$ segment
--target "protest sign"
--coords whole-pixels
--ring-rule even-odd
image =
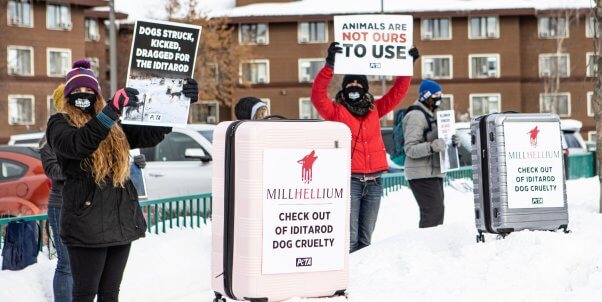
[[[264,155],[263,212],[263,241],[262,274],[276,274],[340,270],[344,268],[344,255],[349,252],[345,249],[348,238],[346,231],[346,220],[349,216],[348,210],[349,186],[349,170],[344,168],[349,166],[349,151],[344,149],[265,149]]]
[[[147,189],[145,178],[141,168],[136,165],[133,159],[133,157],[140,155],[140,149],[134,149],[130,151],[130,156],[132,157],[132,161],[130,163],[130,178],[137,192],[139,199],[144,199],[148,198],[148,194]]]
[[[560,125],[556,122],[506,122],[504,125],[507,181],[508,203],[508,208],[531,208],[564,207],[564,200],[563,155],[562,151]]]
[[[187,124],[190,105],[190,99],[184,96],[182,90],[185,78],[192,78],[193,74],[201,31],[201,26],[159,21],[137,21],[135,27],[126,86],[137,89],[139,101],[138,105],[124,108],[122,115],[122,123],[155,126],[183,126]]]
[[[408,15],[351,15],[349,16],[334,16],[334,27],[335,41],[340,43],[344,51],[336,55],[334,73],[339,74],[354,74],[396,76],[413,76],[413,59],[408,53],[413,44],[413,17]]]
[[[457,146],[453,146],[452,137],[456,133],[455,118],[454,110],[447,110],[445,111],[437,111],[437,122],[438,138],[443,139],[446,143],[446,149],[440,153],[440,165],[442,174],[443,173],[461,168],[460,167],[459,158]]]

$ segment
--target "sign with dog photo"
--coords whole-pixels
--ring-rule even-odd
[[[183,126],[187,124],[190,106],[190,99],[184,96],[182,89],[187,78],[192,78],[194,70],[200,36],[202,27],[193,25],[159,21],[136,21],[126,85],[139,91],[138,97],[139,101],[136,105],[124,108],[122,115],[122,123],[152,126]]]

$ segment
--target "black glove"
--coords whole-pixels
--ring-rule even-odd
[[[114,110],[119,115],[124,107],[132,106],[136,106],[139,102],[137,95],[139,94],[138,90],[131,88],[122,88],[116,92],[114,96],[110,100],[108,106]]]
[[[329,46],[328,51],[328,55],[326,58],[326,65],[330,67],[334,67],[336,53],[342,53],[343,50],[342,47],[340,47],[338,42],[332,42]]]
[[[144,154],[140,154],[133,157],[135,165],[139,167],[140,169],[144,169],[146,165],[146,162]]]
[[[190,102],[191,104],[197,102],[199,98],[198,84],[197,81],[191,78],[187,78],[186,80],[185,78],[185,83],[183,86],[182,91],[184,95],[185,96],[189,98],[190,98]]]
[[[461,144],[460,137],[458,135],[454,134],[451,138],[452,142],[452,146],[457,147]]]
[[[413,57],[413,61],[414,63],[420,58],[420,54],[418,49],[414,46],[407,52]]]

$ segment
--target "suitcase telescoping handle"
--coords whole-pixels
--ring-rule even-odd
[[[281,119],[284,120],[288,119],[286,117],[279,115],[270,115],[265,117],[261,120]]]

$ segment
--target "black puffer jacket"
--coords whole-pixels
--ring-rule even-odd
[[[95,185],[91,172],[83,169],[82,161],[90,156],[108,135],[110,129],[101,122],[98,117],[91,119],[85,126],[78,128],[72,126],[64,115],[59,113],[54,115],[49,119],[46,134],[49,146],[55,151],[59,164],[66,179],[63,191],[63,204],[61,214],[61,239],[66,246],[93,247],[105,247],[125,244],[144,236],[146,228],[146,222],[139,205],[136,191],[131,181],[127,181],[124,188],[113,187],[110,180],[103,186]],[[154,146],[161,142],[166,134],[171,132],[171,128],[122,125],[131,148],[141,148]]]
[[[46,175],[51,179],[52,183],[49,196],[48,207],[51,208],[61,208],[62,204],[62,192],[65,180],[58,162],[56,155],[47,143],[45,135],[41,140],[40,145],[41,160]]]

